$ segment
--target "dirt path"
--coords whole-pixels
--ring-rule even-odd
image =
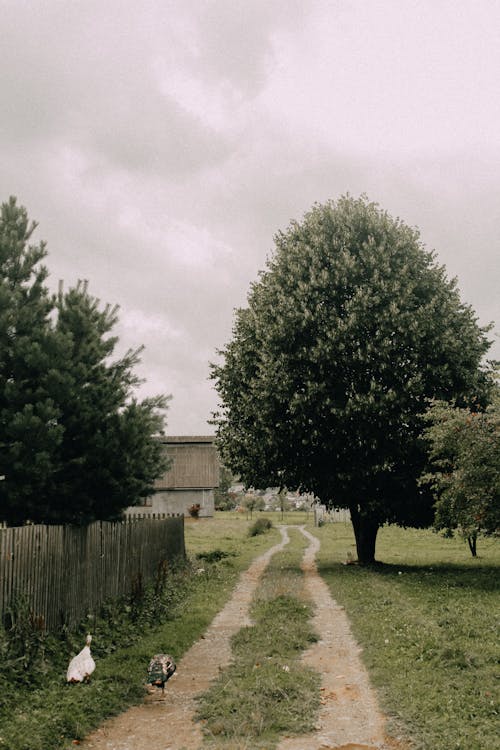
[[[315,607],[315,615],[311,623],[321,639],[304,654],[303,661],[322,674],[322,703],[315,733],[293,738],[285,738],[278,746],[278,750],[368,750],[396,748],[397,744],[386,738],[384,731],[385,720],[378,707],[375,695],[370,685],[367,673],[359,657],[360,649],[351,632],[349,621],[343,608],[334,601],[326,584],[318,574],[315,559],[320,546],[319,540],[301,527],[302,532],[310,542],[303,559],[302,566],[305,576],[306,588]]]
[[[191,647],[178,664],[177,673],[166,686],[166,701],[147,699],[143,705],[134,707],[105,723],[80,745],[88,750],[199,750],[202,743],[201,726],[192,720],[196,709],[195,696],[205,691],[231,659],[230,637],[242,627],[250,624],[248,612],[258,581],[272,556],[289,542],[286,527],[281,527],[282,541],[255,560],[241,576],[230,600],[213,621],[202,638]],[[313,625],[321,639],[304,654],[304,661],[322,673],[322,702],[317,731],[309,735],[283,739],[278,750],[388,750],[398,746],[384,737],[384,718],[380,713],[365,670],[358,656],[360,650],[351,633],[348,620],[343,609],[337,605],[316,569],[315,557],[320,545],[316,538],[301,528],[310,543],[304,555],[302,566],[306,577],[307,589],[316,609]]]
[[[191,720],[196,710],[195,696],[208,689],[209,685],[218,675],[219,669],[228,665],[231,659],[230,639],[240,628],[250,624],[248,612],[257,584],[271,557],[288,543],[289,539],[286,528],[281,528],[282,541],[254,560],[248,569],[242,574],[230,600],[214,619],[202,638],[191,647],[177,665],[177,672],[166,686],[166,701],[147,699],[143,705],[133,707],[122,714],[106,722],[82,743],[80,747],[90,750],[198,750],[202,742],[201,726]]]

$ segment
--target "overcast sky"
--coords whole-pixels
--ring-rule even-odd
[[[80,278],[89,280],[89,290],[103,301],[121,305],[119,333],[122,347],[146,346],[140,373],[147,381],[140,394],[171,393],[168,421],[169,434],[210,434],[214,429],[206,423],[216,406],[208,365],[231,336],[234,308],[244,305],[249,288],[272,250],[274,233],[303,216],[313,203],[361,192],[420,231],[425,244],[458,280],[463,300],[473,305],[482,324],[500,320],[500,4],[497,0],[163,0],[156,2],[83,0],[0,0],[1,159],[0,201],[13,193],[39,223],[36,238],[48,240],[50,283],[54,290],[60,277],[70,287]],[[492,356],[500,358],[498,326]]]

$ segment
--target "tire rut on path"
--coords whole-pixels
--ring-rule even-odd
[[[214,619],[202,638],[195,643],[178,662],[176,674],[166,686],[166,700],[147,701],[141,705],[132,707],[121,715],[107,721],[79,745],[86,750],[174,750],[198,750],[202,742],[201,726],[193,720],[196,710],[195,697],[209,688],[210,684],[219,674],[219,669],[227,666],[231,660],[230,638],[241,628],[252,623],[249,619],[249,608],[259,580],[273,555],[282,549],[289,541],[287,530],[281,527],[282,541],[254,560],[246,571],[242,573],[230,600]]]
[[[208,689],[221,670],[231,662],[230,638],[241,628],[250,625],[249,608],[260,578],[273,555],[289,542],[287,527],[280,527],[283,540],[256,559],[240,577],[230,600],[214,619],[202,638],[193,645],[179,661],[176,674],[166,686],[166,700],[149,700],[106,722],[80,745],[85,750],[199,750],[203,741],[201,725],[193,720],[197,709],[196,696]],[[319,540],[303,528],[299,528],[309,542],[302,561],[306,590],[315,609],[312,625],[321,639],[303,654],[303,661],[322,675],[322,702],[315,731],[310,734],[283,738],[277,750],[403,750],[405,745],[385,736],[385,718],[380,711],[366,671],[359,657],[360,649],[352,634],[345,610],[334,601],[326,584],[318,573],[315,558],[320,546]]]
[[[303,662],[317,670],[322,676],[322,702],[315,731],[310,734],[282,739],[277,750],[387,750],[402,746],[386,737],[384,732],[385,718],[381,713],[374,693],[370,685],[368,675],[359,657],[361,649],[353,637],[348,619],[343,607],[339,606],[332,597],[327,585],[320,576],[317,570],[315,558],[320,546],[319,540],[300,526],[302,532],[311,543],[303,556],[302,568],[304,572],[306,590],[315,608],[312,624],[321,639],[303,654]]]

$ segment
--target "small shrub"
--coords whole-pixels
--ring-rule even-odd
[[[2,659],[2,670],[17,682],[33,682],[34,675],[40,675],[46,671],[45,658],[45,650],[47,638],[43,617],[34,614],[26,598],[20,596],[14,599],[8,607],[4,616],[4,627],[0,642],[0,651]]]
[[[254,536],[262,534],[269,530],[273,525],[271,520],[267,518],[258,518],[249,529],[249,535]]]
[[[215,549],[208,552],[203,552],[197,553],[196,557],[198,560],[202,560],[208,563],[213,563],[218,562],[223,559],[234,555],[236,553],[229,552],[219,549]]]

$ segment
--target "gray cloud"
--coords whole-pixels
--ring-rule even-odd
[[[364,192],[393,214],[420,228],[423,241],[458,280],[464,299],[476,309],[482,324],[499,318],[498,226],[499,222],[498,129],[500,119],[496,75],[500,62],[500,47],[494,40],[500,12],[494,4],[452,3],[421,2],[418,9],[390,0],[377,4],[289,0],[195,0],[140,3],[3,2],[0,56],[2,91],[0,198],[15,194],[41,224],[37,235],[48,240],[50,283],[88,278],[94,295],[121,306],[120,347],[147,345],[139,372],[147,380],[140,393],[171,392],[170,431],[203,434],[216,401],[208,377],[208,363],[230,337],[234,308],[244,304],[248,289],[272,250],[274,234],[305,213],[313,202]],[[498,338],[492,354],[500,358]]]

